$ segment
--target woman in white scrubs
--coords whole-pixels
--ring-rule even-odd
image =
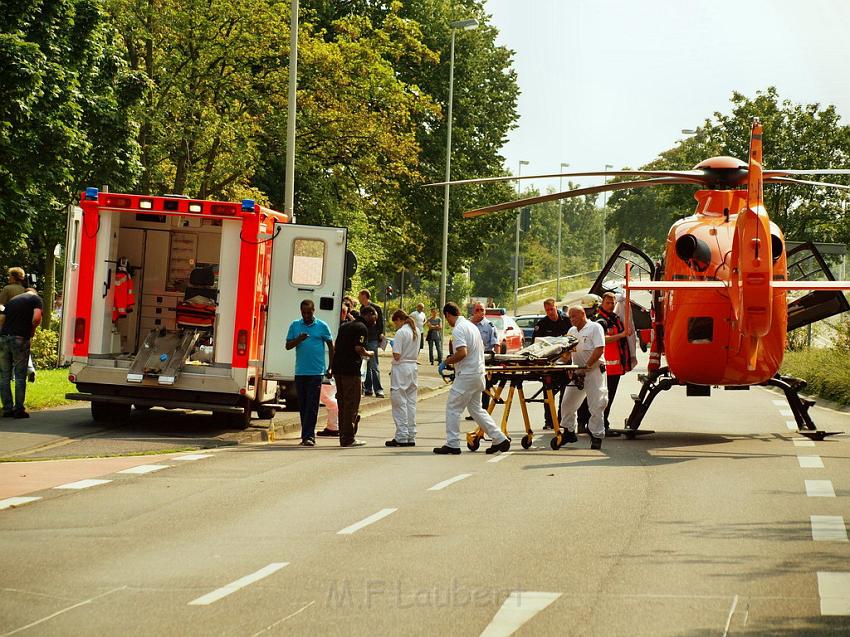
[[[414,320],[400,309],[394,312],[391,318],[397,331],[393,340],[392,353],[393,357],[391,371],[391,396],[392,412],[396,430],[394,438],[385,442],[387,447],[410,447],[415,446],[416,427],[415,422],[418,385],[418,375],[417,362],[419,351],[419,335]]]

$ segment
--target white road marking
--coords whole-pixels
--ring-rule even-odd
[[[0,637],[8,637],[50,620],[55,617],[74,609],[88,604],[96,600],[118,591],[126,589],[126,586],[122,586],[111,590],[63,609],[43,618],[9,632],[5,633]]]
[[[270,575],[287,566],[289,562],[272,563],[262,568],[255,572],[189,602],[188,605],[209,605],[245,587]]]
[[[179,461],[192,461],[199,460],[207,458],[212,457],[212,454],[190,454],[173,458],[172,460]]]
[[[813,515],[810,516],[812,532],[812,539],[815,541],[839,541],[848,542],[848,537],[843,516],[823,516]]]
[[[783,407],[787,406],[788,403],[787,400],[775,399],[771,402],[775,405]]]
[[[513,591],[502,605],[490,623],[481,634],[481,637],[507,637],[515,632],[522,626],[560,597],[563,593]]]
[[[789,420],[787,421],[786,422],[786,426],[788,430],[793,431],[798,431],[798,427],[795,420]]]
[[[806,493],[810,497],[835,497],[835,494],[831,480],[805,480]]]
[[[315,599],[300,609],[281,619],[258,632],[251,636],[256,637],[268,631],[291,618],[299,614],[311,606],[315,604]]]
[[[811,440],[804,440],[794,439],[793,442],[795,447],[800,447],[798,448],[807,447],[815,447],[815,442]]]
[[[787,417],[790,417],[794,415],[791,409],[780,409],[779,411],[780,415]]]
[[[427,490],[431,491],[438,491],[443,489],[453,484],[469,477],[473,474],[461,474],[452,478],[445,480],[434,485]]]
[[[12,497],[0,500],[0,510],[16,507],[25,504],[42,499],[41,497],[27,496],[18,496],[16,497]]]
[[[386,508],[352,525],[341,530],[337,533],[342,535],[346,534],[350,535],[363,528],[386,517],[395,512],[398,508]]]
[[[819,572],[817,572],[821,614],[828,616],[843,616],[850,615],[850,572]]]
[[[109,483],[113,480],[101,479],[86,479],[54,487],[54,489],[64,489],[79,490],[101,485],[104,484]]]
[[[735,595],[728,615],[723,635],[723,637],[727,637],[728,633],[734,613],[736,609],[738,601],[738,595]]]
[[[166,468],[170,468],[170,465],[140,465],[135,467],[129,468],[116,473],[123,474],[145,474],[154,472]]]
[[[499,454],[495,457],[486,461],[489,463],[497,463],[514,454],[514,452],[507,451],[509,452],[503,452]]]
[[[824,468],[824,466],[821,457],[816,455],[808,455],[804,456],[798,456],[798,461],[801,468]]]

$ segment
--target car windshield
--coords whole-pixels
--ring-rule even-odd
[[[498,329],[500,330],[504,328],[504,319],[500,316],[487,316],[486,318]]]
[[[517,317],[516,321],[519,327],[530,327],[534,325],[538,319],[535,317]]]

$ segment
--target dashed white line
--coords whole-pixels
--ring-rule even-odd
[[[123,474],[146,474],[154,472],[163,469],[169,468],[171,465],[141,465],[120,471],[116,473]]]
[[[737,606],[738,600],[738,595],[735,595],[733,599],[732,603],[727,619],[723,635],[723,637],[727,637],[728,633],[731,623],[733,617]]]
[[[54,487],[54,489],[80,490],[112,482],[112,480],[104,479],[86,479]]]
[[[789,409],[780,409],[779,411],[780,415],[781,415],[785,417],[790,417],[794,415],[793,412]]]
[[[806,440],[794,439],[793,442],[795,447],[801,448],[806,447],[815,447],[815,442],[811,440]]]
[[[840,541],[847,542],[848,538],[844,518],[841,516],[824,516],[810,515],[812,534],[813,541]]]
[[[0,637],[8,637],[50,620],[51,619],[72,610],[85,605],[118,591],[126,589],[126,586],[122,586],[111,590],[73,605],[56,612],[43,618],[9,632],[5,633]]]
[[[188,605],[209,605],[255,582],[265,578],[283,568],[289,564],[287,561],[282,563],[272,563],[249,575],[243,577],[233,582],[189,602]]]
[[[173,458],[172,460],[179,461],[192,461],[199,460],[212,457],[212,454],[190,454]]]
[[[831,480],[805,480],[806,493],[810,497],[835,497],[835,494]]]
[[[789,420],[787,421],[786,422],[786,426],[789,431],[798,431],[798,427],[795,420]]]
[[[503,452],[499,454],[495,457],[486,461],[489,463],[497,463],[514,454],[514,452],[509,451],[507,452]]]
[[[445,480],[434,485],[427,490],[431,491],[438,491],[444,489],[450,485],[465,479],[473,474],[461,474],[452,478]]]
[[[507,637],[515,632],[522,626],[560,597],[562,593],[520,591],[513,591],[502,605],[490,623],[481,634],[481,637]]]
[[[824,468],[823,462],[820,456],[814,455],[807,455],[805,456],[797,456],[800,468]]]
[[[821,614],[827,616],[841,616],[850,615],[850,572],[817,572]]]
[[[783,407],[787,406],[788,403],[787,400],[775,399],[771,402],[775,405]]]
[[[16,497],[12,497],[0,500],[0,510],[3,510],[19,506],[42,499],[41,497],[27,496],[18,496]]]
[[[350,535],[361,529],[382,519],[397,511],[397,508],[386,508],[358,522],[339,531],[337,534],[344,535]]]

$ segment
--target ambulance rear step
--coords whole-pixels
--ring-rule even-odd
[[[197,330],[186,330],[179,332],[169,332],[163,329],[153,329],[147,336],[132,363],[126,378],[129,383],[141,383],[145,376],[157,376],[159,385],[172,385],[175,381],[202,332]]]

